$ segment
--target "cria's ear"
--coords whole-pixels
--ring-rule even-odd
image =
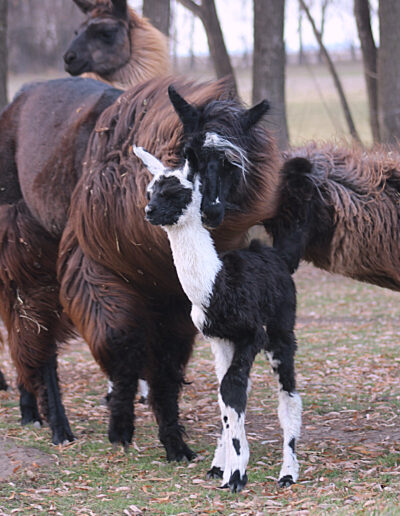
[[[270,103],[266,100],[262,101],[246,111],[242,119],[242,126],[245,131],[257,123],[267,112],[270,108]]]
[[[95,5],[95,4],[88,0],[73,0],[74,2],[83,13],[85,13],[85,14],[94,9]]]
[[[151,154],[146,151],[141,147],[133,146],[133,151],[137,157],[141,159],[144,164],[148,169],[154,176],[158,175],[164,172],[165,168],[161,161],[160,161],[155,157]]]
[[[184,133],[190,133],[194,132],[197,128],[199,120],[199,113],[198,109],[194,106],[190,104],[182,97],[178,94],[173,85],[168,86],[168,92],[170,100],[175,110],[183,124],[184,129]]]
[[[127,0],[112,0],[113,12],[116,16],[120,18],[127,19],[128,15],[127,2]]]

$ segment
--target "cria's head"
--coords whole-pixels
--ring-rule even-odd
[[[198,186],[195,188],[192,182],[187,179],[189,172],[189,166],[187,160],[182,169],[168,169],[155,157],[140,147],[134,147],[133,151],[143,162],[148,169],[154,176],[147,188],[147,194],[149,202],[145,209],[146,218],[152,225],[170,226],[182,223],[187,215],[189,206],[193,206],[195,199],[199,199],[197,209],[200,210],[200,196]]]

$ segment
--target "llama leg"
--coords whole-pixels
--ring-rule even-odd
[[[279,402],[278,413],[280,424],[283,431],[283,462],[279,476],[278,483],[280,487],[286,487],[296,482],[298,478],[299,467],[295,451],[295,447],[301,431],[301,421],[302,405],[300,395],[296,392],[295,387],[294,354],[296,347],[293,331],[280,334],[270,335],[270,342],[267,354],[275,375],[278,377],[278,398]]]
[[[222,402],[220,395],[218,397],[221,415],[222,427],[221,435],[218,440],[211,467],[207,474],[207,478],[222,478],[226,459],[226,440],[228,437],[226,434],[225,429],[227,422],[227,416],[225,412],[225,406]],[[216,373],[219,384],[221,384],[222,380],[231,364],[234,351],[233,345],[229,342],[216,339],[211,341],[211,346],[214,356]]]
[[[139,399],[139,403],[144,404],[146,404],[148,399],[149,393],[149,387],[147,381],[141,378],[139,380],[138,389],[140,398]]]
[[[59,267],[59,276],[61,285],[60,298],[66,311],[88,344],[95,359],[112,383],[112,388],[108,404],[110,415],[108,435],[113,446],[119,443],[126,447],[131,443],[134,431],[134,415],[133,400],[136,393],[138,377],[144,365],[148,339],[147,332],[152,328],[153,322],[149,320],[142,300],[133,290],[131,285],[104,267],[84,255],[74,238],[67,228],[65,234],[73,240],[66,244],[67,253],[62,252],[63,244],[62,240]]]
[[[136,394],[138,381],[139,372],[143,366],[143,350],[146,343],[145,333],[139,328],[131,328],[125,331],[117,330],[107,330],[107,347],[110,351],[110,361],[106,366],[110,378],[112,382],[112,388],[108,405],[110,412],[110,417],[108,433],[109,440],[114,446],[121,443],[125,449],[131,444],[134,431],[134,398]]]
[[[196,331],[189,317],[189,305],[180,301],[170,298],[170,306],[164,308],[162,316],[158,322],[158,332],[151,340],[151,370],[149,370],[150,400],[154,410],[159,427],[159,437],[166,451],[168,461],[180,461],[184,459],[191,460],[197,456],[186,444],[183,439],[184,428],[179,422],[179,414],[178,399],[181,387],[184,382],[184,371],[191,352]]]
[[[36,427],[41,427],[42,421],[40,417],[36,399],[35,395],[27,391],[21,383],[18,387],[20,394],[20,400],[21,424],[26,425],[32,423]]]
[[[225,462],[222,487],[230,487],[232,492],[240,492],[247,483],[246,469],[249,457],[249,448],[244,427],[250,371],[255,357],[260,348],[260,342],[255,338],[250,338],[243,342],[235,343],[235,349],[231,364],[221,382],[219,400],[223,416],[225,441]]]
[[[57,359],[55,355],[43,366],[43,377],[46,389],[48,412],[48,421],[53,434],[52,439],[53,444],[64,444],[75,439],[66,416],[64,407],[61,400],[61,394],[59,386],[57,371]]]
[[[0,206],[0,311],[8,331],[11,356],[16,367],[18,375],[18,384],[24,386],[21,403],[22,415],[22,422],[39,421],[37,407],[33,397],[39,397],[42,402],[41,408],[45,416],[49,416],[49,420],[55,444],[71,439],[72,435],[64,413],[60,420],[61,412],[54,415],[48,413],[47,395],[58,398],[57,406],[62,406],[58,385],[55,393],[47,393],[47,386],[44,380],[44,367],[56,355],[56,340],[62,341],[66,337],[68,329],[65,319],[61,316],[55,267],[58,245],[58,241],[50,236],[32,217],[24,202],[20,201],[14,205]],[[54,382],[49,382],[49,389],[55,387]]]
[[[7,390],[8,388],[8,386],[5,378],[1,370],[0,371],[0,390]]]

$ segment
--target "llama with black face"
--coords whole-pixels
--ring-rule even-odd
[[[187,159],[182,169],[172,170],[166,169],[161,162],[141,148],[134,147],[134,151],[154,176],[148,187],[150,200],[146,208],[146,218],[151,224],[162,226],[167,232],[178,276],[184,291],[192,304],[191,317],[197,328],[211,341],[216,363],[216,371],[220,385],[218,396],[222,421],[222,432],[208,476],[222,478],[222,487],[229,487],[233,492],[242,490],[247,481],[246,469],[249,457],[249,450],[244,424],[248,392],[250,388],[249,374],[255,357],[259,351],[264,350],[267,354],[279,382],[279,404],[278,413],[284,436],[283,463],[279,477],[280,487],[291,485],[298,479],[298,464],[295,452],[295,444],[300,435],[301,421],[301,399],[295,388],[294,357],[296,346],[294,332],[296,301],[295,287],[287,266],[276,250],[253,241],[248,248],[228,252],[218,255],[209,231],[203,226],[201,218],[201,205],[200,180],[196,176],[193,184],[188,178],[193,176]]]

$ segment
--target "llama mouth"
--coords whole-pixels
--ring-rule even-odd
[[[73,76],[77,76],[85,72],[88,72],[88,62],[86,61],[81,64],[69,64],[65,63],[64,66],[64,70],[68,73]]]

